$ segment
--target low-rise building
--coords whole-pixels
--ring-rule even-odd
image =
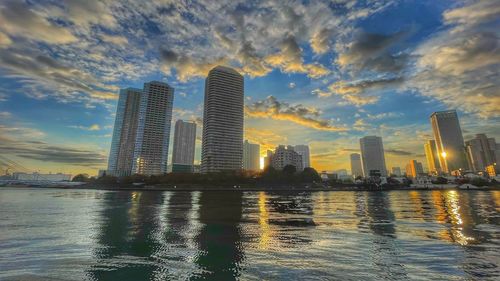
[[[283,170],[284,166],[290,165],[295,166],[297,171],[303,171],[303,164],[302,157],[295,151],[293,146],[289,146],[279,145],[275,150],[271,158],[271,166],[277,170]]]
[[[71,181],[72,175],[70,174],[57,173],[53,174],[51,173],[47,174],[35,173],[37,172],[30,174],[26,173],[16,172],[17,173],[13,173],[13,177],[15,180],[24,181],[51,181],[55,182],[60,181]]]

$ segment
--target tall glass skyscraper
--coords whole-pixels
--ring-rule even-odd
[[[294,147],[294,151],[301,155],[302,159],[302,164],[303,168],[306,168],[311,167],[310,160],[310,153],[309,146],[307,145],[297,145],[295,146]]]
[[[464,139],[463,138],[459,122],[458,116],[455,110],[451,110],[447,111],[435,112],[431,115],[430,120],[432,127],[438,155],[441,168],[443,172],[448,173],[461,169],[467,169],[467,163],[465,153]]]
[[[203,121],[203,130],[201,168],[201,173],[217,172],[227,170],[235,170],[242,169],[243,145],[244,109],[244,80],[243,76],[233,69],[222,66],[218,66],[210,70],[205,82],[205,91]]]
[[[360,154],[356,153],[352,153],[351,155],[350,153],[351,174],[354,177],[363,176],[362,164],[361,163],[361,158]]]
[[[380,172],[381,176],[387,176],[387,170],[386,165],[383,145],[381,137],[375,136],[366,136],[360,139],[360,147],[362,160],[363,172],[364,176],[369,177],[372,171],[376,171]]]
[[[428,140],[424,145],[424,147],[427,163],[429,173],[434,175],[438,175],[441,171],[440,163],[439,162],[439,154],[438,154],[435,140]]]
[[[148,175],[157,175],[167,173],[167,164],[171,124],[173,105],[174,89],[164,82],[153,81],[144,84],[144,88],[140,103],[138,125],[134,154],[133,167],[132,169],[134,173]]]
[[[127,176],[132,174],[132,165],[134,153],[135,140],[137,131],[139,107],[142,90],[140,89],[129,88],[120,90],[120,92],[116,114],[109,159],[108,160],[108,175],[121,176]]]

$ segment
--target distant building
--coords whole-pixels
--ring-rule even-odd
[[[387,170],[385,160],[382,138],[377,136],[366,136],[360,139],[360,146],[362,163],[363,171],[363,175],[366,177],[372,176],[373,172],[382,176],[387,176]]]
[[[400,177],[402,176],[401,169],[400,167],[392,167],[392,174],[396,176],[396,177]]]
[[[148,175],[158,175],[167,173],[167,164],[170,136],[174,94],[174,88],[165,83],[156,81],[152,81],[144,84],[143,94],[141,95],[137,133],[135,144],[133,165],[132,169],[133,173]]]
[[[428,140],[424,145],[424,147],[429,173],[433,175],[438,175],[441,171],[441,169],[439,161],[439,154],[438,154],[435,140]]]
[[[109,175],[107,174],[107,170],[101,169],[100,170],[99,168],[97,177],[100,178],[104,176],[105,176]]]
[[[310,162],[310,153],[309,146],[307,145],[296,145],[295,147],[294,145],[294,149],[302,158],[302,166],[305,168],[311,167]]]
[[[271,150],[267,150],[266,152],[266,156],[264,158],[264,169],[265,169],[270,166],[271,166],[272,162],[272,158],[273,152]]]
[[[406,173],[407,177],[410,177],[415,178],[424,174],[422,163],[419,162],[415,160],[411,160],[406,166]]]
[[[252,171],[256,171],[260,170],[260,145],[258,144],[253,144],[248,142],[246,139],[243,145],[243,169],[246,170]]]
[[[205,91],[203,121],[202,154],[201,159],[201,173],[217,172],[227,170],[238,170],[242,168],[243,148],[244,97],[244,77],[232,68],[218,66],[210,70],[205,82]]]
[[[485,169],[486,173],[491,177],[495,177],[496,175],[500,173],[499,170],[498,165],[494,164],[490,164],[492,165],[488,165]]]
[[[363,172],[361,159],[361,155],[357,153],[350,154],[351,173],[354,178],[358,177],[359,176],[363,176]]]
[[[298,172],[303,170],[302,162],[303,163],[301,155],[294,151],[294,147],[289,145],[290,146],[279,145],[275,150],[272,156],[271,164],[274,169],[279,170],[283,170],[284,166],[290,165],[294,166]]]
[[[201,173],[201,165],[194,165],[193,168],[193,173]]]
[[[56,174],[48,173],[50,174],[31,173],[33,174],[15,172],[12,176],[14,180],[25,181],[49,181],[54,182],[71,181],[72,176],[71,174],[55,173]]]
[[[463,137],[459,122],[458,116],[455,110],[451,110],[447,111],[434,112],[430,118],[437,150],[439,157],[440,166],[443,172],[447,173],[451,173],[454,171],[467,169],[467,163],[465,155],[465,150]]]
[[[192,173],[193,169],[195,152],[196,130],[196,123],[183,121],[184,120],[177,120],[175,126],[172,160],[172,172],[177,172]]]
[[[141,89],[129,88],[120,90],[114,126],[111,147],[108,162],[108,167],[107,171],[108,175],[121,176],[128,176],[132,174],[132,168],[133,164],[135,143],[138,124],[139,109],[141,96],[143,92]]]
[[[496,148],[497,144],[494,138],[489,138],[484,134],[477,134],[475,138],[472,139],[465,142],[466,146],[466,150],[469,166],[474,172],[485,171],[486,167],[493,164],[498,162],[496,155]]]

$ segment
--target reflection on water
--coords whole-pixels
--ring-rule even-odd
[[[498,280],[500,260],[500,192],[454,191],[332,192],[296,193],[243,192],[125,192],[45,190],[4,188],[0,190],[0,231],[0,280],[190,280],[279,279],[300,280],[304,279],[385,280],[419,279],[423,280],[448,279],[473,279]]]

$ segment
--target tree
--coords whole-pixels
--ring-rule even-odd
[[[320,176],[314,168],[306,167],[308,168],[304,168],[300,175],[301,182],[305,182],[309,183],[314,182],[319,182],[321,181],[321,177]]]
[[[488,185],[488,181],[485,179],[480,177],[476,177],[472,179],[471,179],[469,183],[476,186],[480,187],[482,186],[486,186]]]
[[[290,175],[292,175],[296,173],[296,171],[297,171],[295,166],[293,165],[286,165],[283,169],[283,173]]]
[[[72,180],[74,182],[90,182],[90,179],[88,174],[79,174],[75,176]]]

